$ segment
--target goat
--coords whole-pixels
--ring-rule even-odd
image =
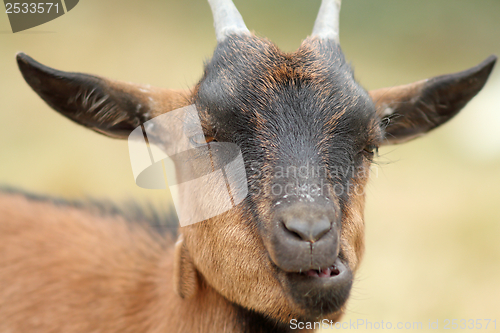
[[[492,57],[472,69],[403,86],[367,92],[355,80],[339,46],[338,16],[340,0],[323,0],[312,34],[294,53],[283,53],[269,41],[251,34],[230,0],[210,0],[218,44],[201,80],[191,91],[176,91],[141,86],[84,74],[63,72],[41,65],[26,55],[17,54],[18,65],[28,84],[54,109],[77,123],[114,138],[126,138],[138,126],[167,112],[191,105],[196,105],[207,142],[232,142],[239,146],[244,157],[249,193],[245,200],[231,210],[202,222],[180,228],[176,241],[161,238],[145,227],[131,224],[118,214],[108,214],[93,206],[84,207],[8,192],[0,193],[0,332],[290,332],[290,321],[310,322],[325,318],[335,322],[341,318],[364,250],[364,190],[374,153],[380,145],[401,143],[422,135],[451,119],[482,89],[497,59]],[[308,194],[300,190],[304,185],[321,190]],[[351,169],[355,167],[356,173],[335,173],[336,168]],[[301,169],[307,172],[291,174],[279,171]],[[272,188],[291,188],[292,194]]]

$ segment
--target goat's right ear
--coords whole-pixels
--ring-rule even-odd
[[[402,86],[381,89],[370,91],[370,95],[375,103],[377,112],[385,131],[385,140],[382,144],[395,144],[404,142],[420,136],[448,121],[460,111],[484,86],[493,68],[497,58],[495,56],[491,56],[481,64],[468,70],[454,74],[445,75]]]
[[[111,80],[86,74],[66,72],[53,69],[37,62],[25,54],[21,53],[16,55],[18,64],[24,78],[31,87],[49,106],[70,119],[84,126],[111,137],[118,138],[126,138],[137,126],[161,114],[190,104],[189,99],[189,92],[156,88]]]

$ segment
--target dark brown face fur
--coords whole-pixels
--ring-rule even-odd
[[[308,38],[294,54],[285,54],[269,41],[255,37],[230,37],[218,46],[195,93],[195,100],[206,135],[216,141],[237,143],[242,151],[249,183],[249,194],[244,202],[226,214],[183,230],[197,267],[210,283],[232,300],[263,313],[273,312],[282,320],[300,317],[310,319],[334,313],[339,314],[349,294],[353,273],[357,268],[363,249],[363,191],[374,149],[379,144],[381,133],[374,105],[365,90],[356,83],[338,45]],[[329,276],[318,277],[316,273],[331,268]],[[324,225],[322,230],[312,230],[319,225]],[[262,299],[269,299],[269,304],[263,304]]]

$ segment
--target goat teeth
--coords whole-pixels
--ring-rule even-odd
[[[326,268],[326,269],[321,270],[319,274],[319,277],[330,277],[331,273],[331,269],[330,268]]]

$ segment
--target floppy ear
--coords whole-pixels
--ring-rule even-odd
[[[459,73],[441,76],[407,85],[380,89],[370,92],[370,95],[375,103],[377,112],[385,128],[385,144],[395,144],[404,142],[420,136],[446,122],[458,113],[484,86],[493,68],[497,58],[492,56],[478,66]]]
[[[17,60],[20,70],[25,80],[31,87],[49,106],[70,119],[84,126],[111,137],[118,138],[126,138],[138,126],[150,119],[161,114],[190,104],[190,92],[170,90],[122,82],[85,74],[59,71],[42,65],[23,53],[18,53]]]

